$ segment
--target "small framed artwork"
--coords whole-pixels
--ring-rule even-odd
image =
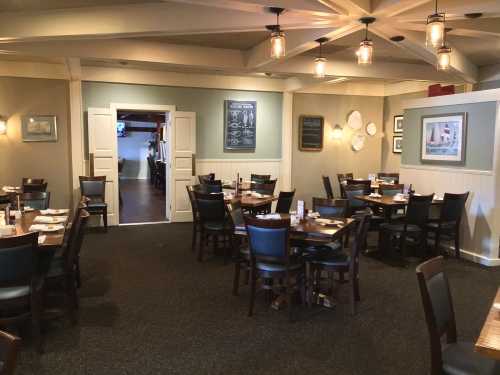
[[[396,133],[402,133],[403,131],[403,118],[405,118],[401,115],[398,115],[394,116],[394,123],[393,132]]]
[[[24,142],[56,142],[58,139],[56,116],[43,115],[45,116],[24,116],[22,119],[22,138]]]
[[[299,123],[299,150],[304,151],[321,151],[323,147],[324,118],[321,116],[300,116]]]
[[[403,137],[401,136],[393,136],[393,153],[402,153],[402,143]]]
[[[438,115],[422,116],[421,161],[425,163],[452,164],[465,164],[466,141],[467,125],[467,117],[465,112],[461,113],[444,114]]]

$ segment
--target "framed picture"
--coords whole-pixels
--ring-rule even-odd
[[[403,118],[405,118],[401,115],[395,115],[394,118],[393,132],[396,133],[402,133],[403,131]]]
[[[22,119],[22,138],[24,142],[56,142],[58,139],[57,129],[56,116],[24,116]]]
[[[304,151],[321,151],[323,147],[324,118],[321,116],[310,116],[302,115],[299,119],[299,150]]]
[[[421,160],[422,162],[444,164],[465,164],[466,137],[467,129],[466,112],[458,113],[427,116],[422,116]]]
[[[224,126],[224,150],[234,151],[241,150],[255,150],[256,146],[256,101],[242,101],[226,100],[225,103]]]
[[[401,136],[393,136],[393,153],[402,153],[402,143],[403,137]]]

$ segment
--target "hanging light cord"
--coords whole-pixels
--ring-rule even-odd
[[[435,14],[438,14],[438,0],[435,0]]]
[[[366,24],[365,33],[365,40],[368,40],[368,24]]]
[[[322,42],[320,42],[319,49],[319,57],[322,58]]]

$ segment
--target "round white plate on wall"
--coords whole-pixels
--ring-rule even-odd
[[[352,149],[355,151],[359,151],[363,149],[364,148],[365,138],[366,138],[364,134],[362,134],[358,133],[353,135],[351,142]]]
[[[371,136],[374,136],[377,132],[377,128],[375,124],[376,123],[370,122],[366,125],[366,133]]]
[[[349,114],[347,119],[347,123],[350,128],[354,130],[358,130],[362,128],[363,125],[362,120],[362,116],[360,112],[356,110],[354,110]]]

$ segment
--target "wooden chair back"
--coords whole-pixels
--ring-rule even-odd
[[[331,183],[329,176],[327,176],[323,175],[322,178],[323,185],[325,190],[327,199],[333,199],[334,197],[333,191]]]
[[[0,369],[0,375],[13,375],[16,367],[17,361],[17,355],[20,349],[21,339],[4,331],[0,331],[0,361],[2,365]]]
[[[251,190],[261,194],[273,195],[274,194],[275,186],[277,181],[276,179],[274,180],[269,180],[268,182],[264,183],[251,183]]]
[[[380,194],[383,195],[390,196],[394,196],[399,193],[403,194],[404,190],[404,184],[380,184],[378,189]]]
[[[245,221],[249,242],[249,246],[252,262],[257,262],[274,263],[287,265],[290,263],[289,258],[289,241],[290,219],[274,219],[270,220],[262,219],[246,216]]]
[[[79,176],[80,187],[82,195],[91,199],[99,199],[103,201],[105,200],[106,176]]]
[[[215,180],[215,175],[214,173],[210,173],[206,175],[198,175],[198,179],[200,184],[207,184]]]
[[[370,223],[370,214],[364,214],[357,217],[358,223],[356,230],[356,234],[354,240],[351,244],[350,255],[349,274],[350,280],[355,280],[359,279],[359,259],[361,252],[365,249],[366,245],[366,240],[369,227]]]
[[[34,287],[38,274],[38,232],[32,232],[24,235],[0,238],[0,288],[23,286],[30,286]]]
[[[346,197],[344,189],[345,185],[345,181],[348,179],[353,179],[353,173],[347,173],[343,174],[337,174],[337,177],[339,185],[339,189],[341,194],[341,198],[343,198],[345,199]],[[333,195],[332,193],[332,197],[333,199]]]
[[[320,216],[325,218],[332,217],[343,218],[347,217],[348,213],[349,201],[346,199],[329,199],[313,197],[312,202],[313,212],[319,212]]]
[[[469,191],[465,193],[461,194],[445,193],[439,219],[440,222],[444,223],[448,223],[453,222],[457,225],[459,225],[465,209],[465,205],[469,195]]]
[[[399,173],[390,173],[380,172],[377,174],[377,178],[381,180],[384,180],[384,183],[391,184],[399,184]]]
[[[226,211],[223,193],[213,194],[203,192],[195,191],[196,203],[198,210],[201,222],[220,222],[225,220],[226,215]]]
[[[266,182],[271,180],[271,175],[263,174],[254,174],[252,173],[250,178],[251,182],[262,183],[266,183]]]
[[[434,194],[428,195],[421,195],[423,196],[410,195],[406,211],[405,221],[405,225],[411,224],[416,225],[422,228],[427,224],[429,216],[430,209],[433,199]]]
[[[36,184],[38,183],[29,183],[23,184],[23,188],[22,188],[24,193],[37,192],[45,192],[47,188],[48,184],[47,182]]]
[[[24,205],[39,210],[44,210],[49,208],[50,202],[50,192],[31,192],[29,193],[23,193],[20,198]]]
[[[277,204],[276,207],[276,213],[289,213],[293,200],[295,192],[295,188],[294,190],[289,192],[281,191],[280,191]]]

